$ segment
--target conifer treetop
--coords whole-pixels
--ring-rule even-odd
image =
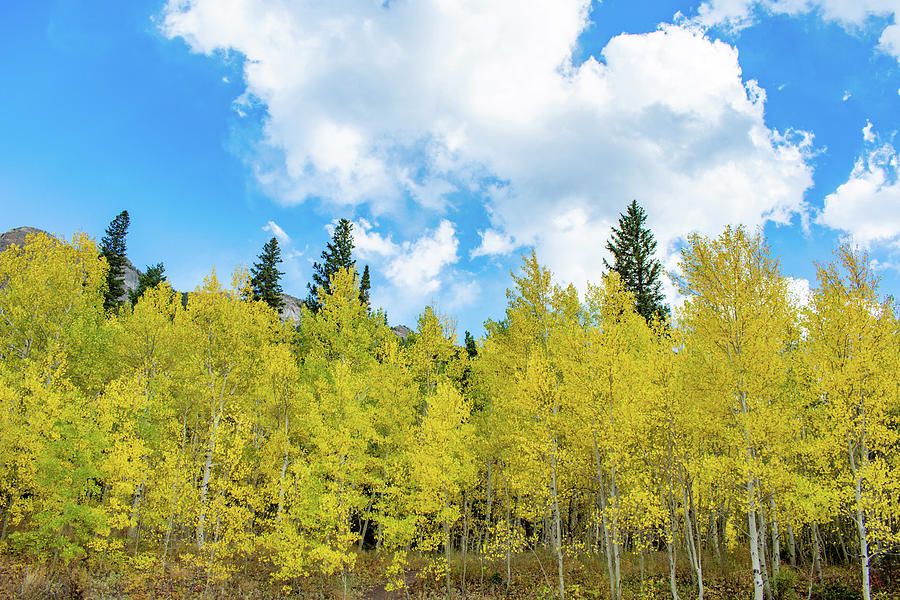
[[[655,317],[663,319],[669,315],[669,309],[665,302],[665,297],[661,289],[661,266],[655,255],[657,244],[651,231],[644,226],[647,216],[645,211],[634,199],[624,212],[619,215],[618,228],[612,226],[612,234],[606,246],[613,258],[612,266],[604,259],[604,267],[617,273],[626,286],[635,296],[635,310],[649,321]]]
[[[352,235],[353,224],[347,219],[341,218],[335,227],[331,241],[327,243],[326,248],[321,255],[322,262],[314,262],[312,281],[308,285],[309,294],[305,302],[311,311],[318,312],[322,306],[318,300],[318,288],[322,288],[326,296],[332,294],[331,280],[341,268],[348,269],[355,266],[355,261],[352,256],[354,245]]]
[[[251,276],[250,283],[253,300],[262,300],[277,311],[280,311],[284,303],[282,297],[282,288],[279,282],[280,278],[284,273],[278,270],[278,264],[282,262],[280,249],[276,238],[272,237],[264,246],[262,251],[258,257],[259,259],[250,270]]]
[[[101,254],[107,261],[109,268],[107,275],[107,285],[104,297],[104,308],[108,310],[119,304],[119,300],[125,293],[125,288],[123,283],[126,261],[126,237],[130,219],[127,210],[123,210],[109,224],[101,241]]]

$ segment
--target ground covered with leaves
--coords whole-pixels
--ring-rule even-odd
[[[243,570],[225,581],[214,581],[201,569],[183,564],[169,565],[165,571],[132,569],[116,571],[102,570],[75,562],[66,567],[50,569],[50,565],[10,554],[0,555],[0,598],[28,600],[162,600],[175,599],[218,600],[360,599],[371,600],[447,598],[446,580],[427,576],[427,561],[422,557],[411,557],[405,579],[406,589],[390,590],[386,573],[387,564],[371,552],[358,555],[356,574],[348,579],[346,591],[340,577],[313,577],[293,580],[289,585],[272,581],[263,563],[249,562]],[[505,564],[468,557],[465,566],[465,582],[462,577],[463,562],[458,555],[453,562],[450,597],[473,599],[512,599],[553,598],[559,595],[554,581],[553,556],[532,553],[520,556],[512,563],[510,584],[507,589]],[[840,566],[826,568],[821,579],[809,585],[808,572],[784,566],[773,591],[777,600],[854,600],[861,597],[859,575],[855,570]],[[638,557],[625,563],[623,600],[662,600],[671,597],[665,555],[647,556],[642,578]],[[566,562],[567,597],[573,600],[608,599],[610,592],[603,556],[587,556]],[[730,560],[720,565],[712,561],[706,571],[704,600],[743,600],[753,598],[747,569]],[[897,564],[886,562],[873,579],[873,597],[881,600],[900,599],[900,571]],[[683,598],[697,597],[696,586],[691,580],[689,568],[677,572],[679,595]]]

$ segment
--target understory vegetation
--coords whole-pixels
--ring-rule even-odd
[[[881,299],[866,257],[849,247],[840,247],[805,304],[790,294],[789,282],[759,236],[731,227],[714,239],[692,236],[683,251],[677,284],[685,305],[666,320],[637,314],[634,297],[614,272],[583,292],[557,285],[532,253],[512,278],[504,320],[485,322],[486,335],[468,350],[457,346],[451,321],[426,307],[408,340],[400,340],[362,299],[356,271],[340,269],[296,329],[250,291],[248,272],[238,270],[224,286],[214,272],[185,301],[165,283],[146,290],[134,305],[104,309],[108,266],[91,239],[77,234],[69,241],[36,235],[0,255],[0,594],[29,598],[555,597],[567,598],[896,598],[900,524],[900,374],[898,315],[892,299]]]

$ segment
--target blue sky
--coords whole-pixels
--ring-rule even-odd
[[[894,0],[711,0],[703,2],[556,1],[424,2],[233,0],[152,1],[39,0],[0,8],[0,231],[25,224],[66,235],[82,230],[98,238],[122,208],[131,214],[128,255],[139,268],[162,260],[177,289],[192,290],[213,267],[223,276],[254,261],[265,241],[277,232],[284,248],[284,291],[301,297],[335,218],[354,220],[359,262],[372,265],[374,301],[386,308],[391,322],[411,325],[427,303],[455,319],[459,330],[481,334],[483,319],[502,317],[509,274],[532,247],[562,282],[599,281],[609,227],[632,198],[646,207],[666,268],[676,269],[679,245],[691,230],[714,236],[729,222],[761,227],[798,291],[815,284],[815,262],[826,263],[840,240],[851,238],[870,253],[886,293],[900,295],[900,139],[900,5]]]

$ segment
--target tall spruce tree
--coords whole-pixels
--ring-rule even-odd
[[[360,282],[360,300],[364,305],[368,307],[370,302],[370,294],[371,284],[370,279],[369,266],[365,265]]]
[[[125,292],[125,287],[123,281],[126,263],[126,237],[130,219],[127,210],[123,210],[109,224],[101,241],[101,254],[107,261],[109,268],[104,299],[104,308],[108,310],[120,304]]]
[[[643,226],[647,217],[645,210],[634,199],[624,214],[620,213],[618,228],[613,227],[611,237],[606,246],[614,258],[611,266],[604,258],[604,265],[619,275],[628,290],[634,293],[637,311],[649,322],[655,317],[666,319],[669,315],[669,307],[664,303],[665,297],[661,290],[661,266],[654,256],[657,244],[651,231]]]
[[[276,238],[272,237],[264,246],[258,260],[250,270],[251,276],[250,284],[253,299],[263,301],[276,310],[280,312],[284,304],[282,297],[282,288],[279,282],[280,278],[284,273],[278,270],[278,264],[282,262],[280,249]]]
[[[332,239],[326,246],[321,255],[322,262],[314,263],[312,281],[308,286],[309,294],[305,302],[306,306],[313,312],[318,312],[322,305],[318,302],[317,289],[322,288],[326,294],[331,294],[331,278],[342,268],[349,268],[355,266],[355,260],[351,257],[354,246],[352,235],[352,224],[349,220],[342,218],[338,223],[332,235]]]
[[[138,273],[138,286],[136,290],[129,291],[128,296],[133,307],[146,290],[154,288],[166,280],[165,269],[163,263],[161,262],[151,266],[147,265],[145,273]]]
[[[478,351],[476,342],[474,338],[470,332],[466,329],[464,336],[464,342],[466,351],[469,358],[474,358],[478,355]]]

